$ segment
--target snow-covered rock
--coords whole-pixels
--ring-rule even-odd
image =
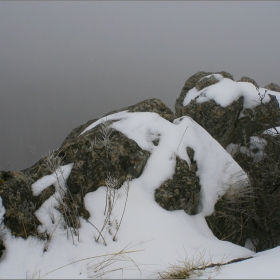
[[[216,215],[215,206],[226,199],[234,203],[235,197],[246,194],[249,186],[248,176],[228,151],[233,151],[238,143],[231,142],[239,121],[248,118],[252,109],[253,114],[268,112],[265,104],[279,109],[277,94],[269,95],[261,87],[257,96],[253,84],[244,81],[236,83],[230,73],[222,72],[200,72],[188,79],[176,104],[177,117],[160,100],[152,99],[107,114],[99,119],[92,120],[74,129],[67,137],[58,150],[51,153],[29,168],[20,172],[2,172],[0,176],[0,248],[3,252],[0,261],[0,278],[73,278],[77,279],[92,278],[146,278],[155,276],[169,265],[181,259],[194,260],[198,258],[206,263],[225,263],[235,259],[254,256],[253,260],[243,260],[253,266],[255,257],[260,260],[268,255],[259,255],[242,246],[218,239],[209,228],[209,222]],[[236,264],[231,264],[221,269],[224,277]],[[252,141],[257,139],[260,147],[261,138],[251,135]],[[262,97],[261,106],[253,102]],[[209,268],[202,276],[208,277]],[[255,276],[254,272],[243,275]],[[220,134],[223,125],[226,131]],[[253,146],[247,150],[254,151]]]

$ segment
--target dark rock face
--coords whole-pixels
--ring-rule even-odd
[[[187,162],[177,157],[176,160],[175,175],[174,173],[173,178],[166,181],[155,191],[155,199],[158,204],[165,209],[170,211],[175,210],[183,210],[187,213],[191,215],[196,214],[199,201],[199,196],[200,188],[199,179],[196,175],[197,167],[196,162],[193,160],[194,152],[192,149],[188,147],[187,151],[191,161],[191,166],[189,167]]]
[[[234,132],[237,120],[243,106],[243,99],[242,97],[225,108],[221,106],[212,100],[202,103],[197,103],[194,99],[186,106],[182,110],[182,114],[189,116],[192,118],[204,128],[224,147],[231,143],[231,139]]]

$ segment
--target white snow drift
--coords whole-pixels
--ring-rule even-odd
[[[0,278],[70,278],[74,279],[95,278],[139,278],[158,277],[158,272],[182,258],[190,257],[202,253],[206,261],[211,258],[211,262],[228,261],[236,258],[254,256],[253,259],[226,266],[215,272],[207,270],[203,277],[239,278],[278,277],[280,269],[277,265],[269,267],[270,272],[266,272],[262,260],[280,260],[278,248],[257,254],[244,247],[238,246],[228,242],[218,240],[209,229],[204,217],[212,213],[216,202],[231,186],[231,190],[246,187],[246,176],[240,167],[215,139],[211,137],[205,130],[189,117],[182,117],[171,123],[155,113],[131,113],[124,111],[106,117],[90,125],[79,137],[83,137],[83,133],[105,120],[116,120],[112,127],[135,141],[141,148],[151,153],[141,176],[131,181],[126,210],[115,242],[108,231],[104,236],[107,246],[101,241],[95,242],[98,232],[90,223],[99,229],[103,226],[106,188],[102,186],[94,192],[86,194],[85,205],[90,214],[89,223],[81,218],[81,227],[77,236],[67,238],[61,215],[55,208],[58,203],[54,196],[50,197],[35,214],[42,223],[40,230],[53,234],[45,252],[46,242],[30,237],[26,240],[14,237],[6,229],[5,242],[6,250],[0,262]],[[172,178],[177,156],[190,163],[186,150],[190,146],[195,152],[194,158],[197,163],[201,187],[199,213],[191,217],[182,210],[166,211],[154,201],[154,192],[165,180]],[[56,183],[54,175],[48,175],[35,182],[32,187],[34,195],[39,195],[44,188]],[[211,87],[219,87],[226,82],[226,88],[231,88],[233,82],[227,79],[222,79],[219,83],[208,88],[205,97],[200,97],[196,100],[204,98],[214,98],[224,105],[230,102],[211,92]],[[117,201],[113,214],[116,220],[120,221],[125,201],[124,194]],[[63,176],[66,180],[71,171],[72,165],[62,167]],[[185,101],[185,105],[191,96],[201,95],[193,89],[189,97]],[[235,85],[236,97],[244,92]],[[0,220],[3,220],[4,208],[0,206]],[[152,141],[159,137],[159,143],[156,147]],[[241,182],[236,179],[236,173],[241,173]],[[257,269],[247,269],[246,263],[250,268],[257,264]],[[50,212],[56,221],[53,225]],[[113,254],[124,250],[120,255]]]

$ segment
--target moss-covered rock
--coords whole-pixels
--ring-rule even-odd
[[[123,134],[112,127],[110,134],[109,145],[100,145],[100,140],[96,145],[96,140],[101,139],[101,124],[86,132],[80,135],[86,128],[99,119],[94,119],[72,130],[66,138],[59,149],[53,152],[53,154],[62,166],[73,162],[73,166],[70,175],[67,180],[67,191],[64,203],[69,206],[69,209],[73,209],[75,215],[79,215],[87,219],[89,214],[84,206],[84,196],[89,192],[94,191],[100,187],[106,185],[105,180],[110,176],[118,179],[120,185],[126,180],[127,174],[132,178],[136,178],[140,176],[150,154],[139,147],[136,142],[128,138]],[[46,156],[30,167],[20,172],[0,172],[0,195],[5,208],[4,223],[14,236],[26,238],[31,235],[46,239],[46,235],[38,232],[39,221],[34,213],[41,207],[42,203],[55,193],[55,187],[52,185],[47,188],[38,196],[34,196],[32,190],[32,184],[44,176],[55,172],[46,165]],[[115,111],[109,113],[104,116],[109,115],[119,111],[128,110],[131,112],[153,112],[172,122],[175,118],[174,114],[164,103],[157,99],[150,99],[128,107]],[[70,223],[69,226],[77,226]]]
[[[129,175],[133,178],[138,178],[141,174],[144,167],[149,156],[149,152],[143,150],[138,146],[136,142],[128,138],[120,132],[112,129],[110,144],[109,147],[92,145],[93,141],[101,137],[100,132],[101,124],[88,131],[79,137],[73,139],[62,146],[59,150],[65,155],[64,160],[65,163],[75,163],[68,178],[67,183],[68,188],[78,207],[81,216],[84,210],[82,201],[84,196],[89,192],[95,191],[97,189],[101,186],[105,186],[107,182],[105,182],[109,175],[114,178],[118,179],[120,186],[126,179],[127,175]]]
[[[243,110],[243,105],[244,99],[241,97],[226,107],[222,107],[213,100],[201,103],[197,103],[195,98],[185,106],[183,104],[185,98],[189,90],[195,87],[199,90],[218,82],[218,81],[213,74],[219,74],[226,78],[233,79],[231,74],[221,71],[223,72],[199,72],[189,78],[186,82],[179,97],[176,100],[175,108],[177,117],[186,116],[190,116],[198,123],[207,130],[209,134],[213,137],[225,148],[231,143],[243,145],[245,140],[249,141],[249,138],[271,127],[280,125],[280,115],[279,104],[275,96],[268,91],[266,94],[270,97],[270,101],[264,104],[260,98],[260,104],[252,108]],[[260,86],[252,79],[244,76],[238,82],[248,82],[254,84],[257,89]],[[271,83],[265,87],[269,90],[280,91],[280,87],[276,84]],[[243,115],[240,117],[241,111]]]
[[[198,72],[186,80],[186,81],[179,96],[176,100],[175,107],[176,116],[177,118],[183,116],[184,114],[182,110],[183,110],[183,102],[189,90],[195,87],[198,82],[204,77],[213,74],[219,74],[226,78],[233,80],[233,76],[230,74],[224,71],[218,72],[208,72],[200,71]]]
[[[26,176],[24,172],[1,172],[2,179],[2,183],[0,185],[0,195],[2,199],[2,203],[5,208],[4,223],[7,228],[11,229],[12,234],[16,236],[26,238],[30,235],[44,237],[38,233],[37,228],[40,223],[35,215],[36,210],[41,206],[43,202],[51,196],[54,192],[54,187],[47,188],[42,192],[40,196],[33,196],[31,186],[33,182],[31,178]]]
[[[274,83],[271,83],[267,85],[263,88],[267,88],[266,89],[278,92],[280,92],[280,86],[279,85]]]
[[[213,100],[206,102],[202,103],[198,103],[193,99],[188,105],[183,107],[182,112],[183,114],[191,117],[192,118],[205,129],[224,147],[225,147],[232,142],[232,136],[235,130],[236,123],[241,110],[243,106],[243,97],[241,97],[236,101],[226,107],[222,107]]]
[[[188,146],[187,151],[191,161],[191,165],[190,167],[186,161],[176,157],[176,163],[175,172],[172,178],[162,183],[159,188],[155,192],[155,199],[158,204],[165,209],[170,211],[175,210],[183,210],[187,213],[191,215],[196,214],[199,201],[199,197],[200,189],[199,179],[196,174],[197,167],[196,163],[193,158],[195,152]]]
[[[171,122],[177,117],[175,115],[161,100],[153,98],[152,99],[148,99],[131,106],[126,107],[119,110],[116,110],[106,114],[105,116],[122,111],[127,110],[130,112],[151,112],[156,113],[162,117],[163,118]]]

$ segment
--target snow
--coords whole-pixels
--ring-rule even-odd
[[[26,240],[12,236],[9,230],[3,228],[6,250],[0,262],[0,278],[65,278],[69,279],[104,278],[108,279],[125,278],[147,278],[157,276],[157,272],[166,269],[168,265],[183,257],[201,254],[208,260],[209,256],[213,262],[229,261],[233,259],[254,256],[253,259],[221,267],[215,277],[230,278],[243,278],[274,277],[280,273],[280,268],[275,263],[280,261],[279,248],[257,254],[247,248],[217,239],[206,224],[205,217],[213,212],[215,201],[229,189],[242,188],[246,185],[246,176],[240,167],[215,139],[211,137],[205,130],[189,117],[182,117],[171,123],[155,113],[131,113],[124,111],[103,118],[87,127],[80,135],[106,120],[118,120],[111,125],[134,141],[143,149],[151,153],[143,172],[139,178],[126,182],[116,193],[117,200],[112,213],[112,225],[106,227],[103,237],[96,241],[104,222],[104,213],[106,194],[106,187],[101,187],[85,196],[84,200],[86,208],[90,214],[89,223],[80,217],[81,226],[77,235],[67,237],[67,231],[61,213],[54,207],[58,207],[59,188],[65,188],[65,182],[71,172],[72,164],[62,166],[54,174],[45,176],[32,185],[33,194],[38,195],[46,188],[54,184],[57,192],[42,204],[35,214],[43,225],[38,228],[42,232],[47,231],[52,237],[49,242],[30,237]],[[166,211],[154,201],[154,191],[163,182],[173,176],[177,156],[191,163],[186,151],[187,146],[195,151],[194,158],[197,163],[201,187],[201,193],[199,211],[197,215],[190,216],[182,210]],[[0,220],[5,211],[0,199]],[[236,174],[241,174],[243,184],[236,180]],[[156,147],[152,141],[159,138],[159,143]],[[117,232],[116,220],[120,226]],[[252,267],[257,265],[257,269],[246,269]],[[117,233],[115,242],[112,237]],[[100,269],[100,264],[106,266]],[[268,266],[263,265],[264,260]]]
[[[244,82],[237,82],[227,78],[222,78],[216,74],[215,76],[219,81],[218,83],[214,84],[203,89],[198,91],[195,87],[188,91],[184,100],[183,103],[184,106],[188,105],[192,100],[196,100],[197,103],[201,103],[206,102],[210,100],[214,100],[218,104],[223,107],[229,106],[232,102],[237,101],[240,97],[244,98],[243,106],[243,110],[249,108],[253,108],[260,104],[261,101],[256,88],[252,83]],[[266,103],[270,101],[270,98],[268,94],[275,95],[279,103],[280,101],[280,93],[263,88],[259,88],[260,95],[264,95],[262,102]],[[239,117],[243,116],[242,111]]]
[[[36,196],[40,195],[43,190],[52,185],[55,185],[56,189],[57,192],[59,188],[59,187],[65,185],[65,178],[68,178],[71,172],[72,166],[73,168],[73,163],[71,164],[67,164],[69,165],[59,167],[53,174],[45,176],[34,183],[33,183],[31,187],[33,192],[33,195]]]
[[[271,128],[263,132],[263,134],[268,134],[274,136],[278,135],[279,133],[280,135],[280,127],[274,127],[276,128]]]
[[[93,123],[84,130],[79,136],[80,136],[86,132],[86,131],[91,130],[91,129],[105,121],[120,119],[126,114],[127,110],[126,111],[122,111],[114,114],[112,114],[108,116],[101,118],[97,121]]]

